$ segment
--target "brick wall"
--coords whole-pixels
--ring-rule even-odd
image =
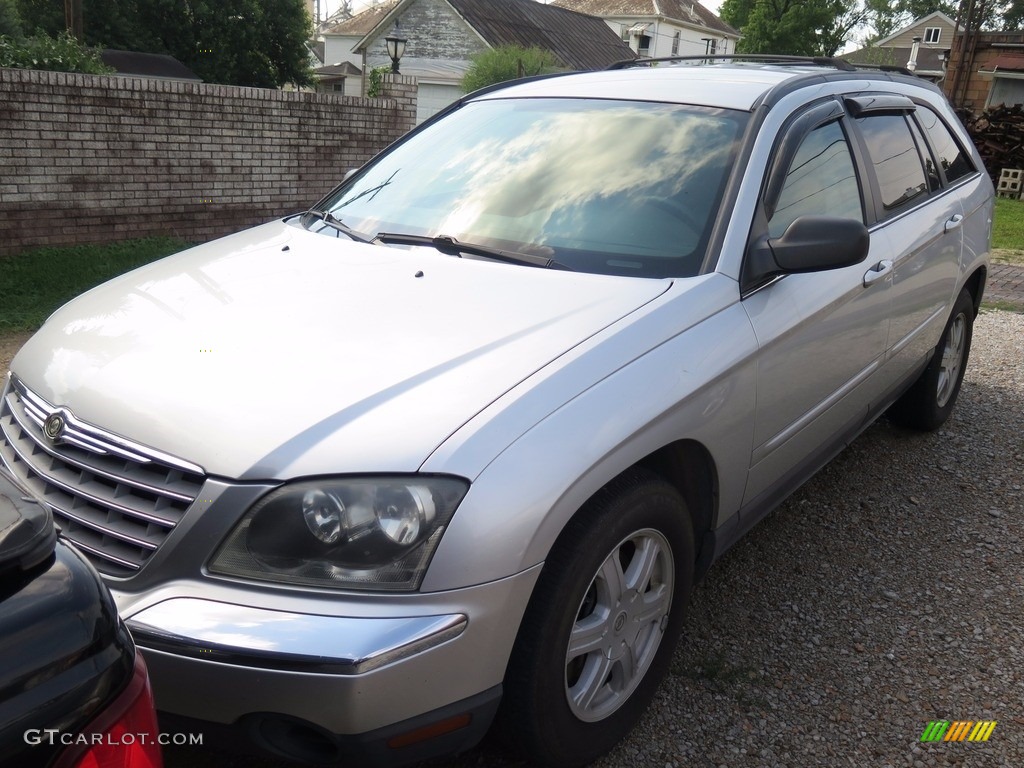
[[[388,76],[383,98],[373,99],[122,77],[0,69],[0,255],[15,253],[27,247],[113,241],[168,233],[196,243],[308,207],[340,181],[346,170],[359,165],[410,129],[416,121],[416,82],[412,77]]]

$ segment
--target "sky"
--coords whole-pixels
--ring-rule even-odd
[[[340,4],[340,0],[322,0],[322,6],[326,15],[335,12]],[[716,13],[721,4],[722,0],[703,0],[702,5]],[[365,0],[356,0],[353,4],[355,12],[357,13],[370,3]]]

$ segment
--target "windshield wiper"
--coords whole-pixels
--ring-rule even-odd
[[[327,225],[344,234],[353,240],[364,243],[372,243],[372,240],[361,233],[344,224],[341,220],[337,219],[331,212],[317,209],[310,209],[302,214],[302,221],[303,225],[308,227],[306,220],[306,216],[317,218],[323,221]]]
[[[380,232],[374,240],[387,244],[430,246],[447,255],[460,256],[464,253],[480,256],[503,262],[554,269],[569,270],[567,266],[547,257],[499,249],[477,244],[462,242],[450,236],[442,235],[432,237],[417,235]]]

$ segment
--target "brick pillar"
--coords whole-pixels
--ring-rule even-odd
[[[391,99],[396,102],[395,127],[402,133],[412,129],[416,124],[417,101],[418,95],[418,83],[415,77],[402,75],[386,74],[382,78],[381,96],[386,99]]]

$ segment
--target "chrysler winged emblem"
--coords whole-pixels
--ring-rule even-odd
[[[44,435],[52,442],[58,442],[64,431],[66,424],[64,416],[59,412],[55,412],[48,417],[44,423],[43,428]]]

